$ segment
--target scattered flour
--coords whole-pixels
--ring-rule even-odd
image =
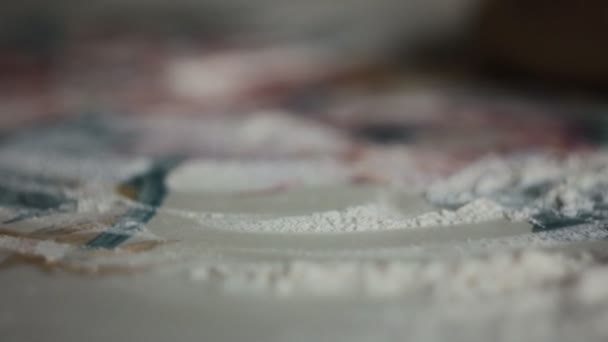
[[[543,210],[553,210],[565,216],[572,216],[593,211],[596,206],[605,202],[601,189],[608,188],[608,157],[598,153],[589,155],[578,155],[562,158],[547,155],[517,156],[509,158],[490,157],[482,160],[446,179],[432,184],[426,192],[426,197],[434,205],[457,208],[453,210],[441,209],[413,217],[404,215],[393,204],[379,201],[344,209],[304,215],[262,220],[258,219],[246,220],[228,225],[228,229],[245,231],[284,232],[338,232],[371,231],[473,223],[505,218],[515,221],[524,221]],[[170,176],[168,183],[170,188],[177,191],[258,191],[288,184],[303,186],[315,186],[347,181],[351,173],[342,165],[331,162],[249,162],[245,165],[238,162],[199,161],[186,164]]]
[[[228,292],[272,293],[281,296],[363,296],[390,298],[390,306],[402,306],[402,298],[422,304],[407,306],[421,322],[428,317],[435,317],[452,308],[447,302],[481,303],[456,313],[454,317],[476,320],[473,331],[498,327],[515,336],[521,331],[538,331],[526,327],[550,324],[576,326],[580,336],[587,337],[586,327],[606,328],[608,301],[606,255],[591,254],[587,244],[604,247],[608,232],[603,226],[590,224],[574,229],[534,232],[519,230],[513,235],[481,235],[487,238],[476,238],[451,228],[436,231],[438,235],[448,231],[463,235],[434,244],[425,242],[391,249],[374,248],[339,251],[293,251],[268,243],[259,248],[251,237],[256,232],[289,233],[334,233],[373,232],[488,222],[482,229],[503,229],[500,225],[490,226],[489,221],[503,219],[525,221],[541,211],[551,211],[569,217],[585,214],[600,214],[608,209],[608,154],[600,152],[568,156],[532,155],[509,157],[488,157],[420,191],[436,209],[410,214],[390,198],[373,200],[341,210],[322,211],[307,215],[264,218],[241,214],[208,213],[162,208],[153,219],[161,219],[166,213],[183,218],[157,223],[170,231],[180,231],[175,240],[145,231],[119,249],[110,253],[81,249],[75,245],[9,236],[0,236],[0,264],[16,254],[40,257],[49,262],[67,261],[94,271],[110,265],[123,270],[151,268],[173,275],[182,271],[197,285],[216,286]],[[326,147],[336,145],[343,137],[310,123],[278,121],[271,115],[242,121],[218,121],[203,127],[186,127],[164,140],[150,128],[148,141],[135,149],[169,150],[177,146],[205,158],[223,157],[236,158],[228,162],[208,159],[183,165],[172,174],[168,181],[169,190],[184,192],[233,192],[262,191],[285,185],[308,186],[333,185],[350,180],[353,172],[342,164],[318,159],[279,159],[286,156],[300,158],[302,153],[325,156]],[[103,184],[113,183],[147,165],[145,160],[109,174],[115,164],[79,158],[22,158],[19,153],[0,151],[0,166],[29,171],[45,169],[48,174],[80,179],[86,174]],[[417,176],[409,167],[416,164],[415,155],[396,150],[372,153],[353,167],[357,171],[384,180],[401,179],[426,185],[426,178]],[[111,214],[115,199],[91,186],[78,193],[77,214]],[[532,319],[518,315],[519,306],[523,301],[531,308],[539,302],[532,300],[548,292],[556,294],[547,310]],[[205,233],[211,220],[237,232],[213,232],[206,241]],[[381,316],[403,327],[405,321],[383,306]],[[502,306],[492,308],[494,316],[486,319],[484,308],[490,300],[502,300]],[[254,159],[270,148],[273,161]],[[558,315],[575,316],[576,320],[557,320]],[[454,331],[456,319],[443,324]],[[249,240],[241,245],[235,236]],[[210,218],[202,223],[198,214]],[[535,336],[537,341],[551,339]],[[175,125],[172,118],[166,125]],[[297,241],[297,234],[288,237]]]
[[[355,206],[342,210],[337,210],[301,216],[285,217],[268,220],[256,220],[249,222],[242,222],[234,227],[238,230],[249,231],[280,232],[325,232],[329,233],[392,229],[399,227],[399,213],[394,211],[387,207],[375,204],[366,204],[368,205]]]
[[[503,207],[497,203],[484,198],[479,198],[465,205],[454,211],[444,210],[428,213],[407,221],[405,226],[410,227],[446,226],[469,223],[475,223],[499,219],[505,217],[505,211]]]
[[[51,241],[45,241],[33,240],[25,238],[20,238],[8,236],[0,236],[0,250],[26,255],[30,255],[42,257],[46,260],[51,262],[64,258],[67,254],[75,248],[67,244],[59,243]]]
[[[373,231],[418,228],[434,226],[448,226],[460,224],[475,223],[505,218],[503,207],[496,203],[485,199],[478,199],[454,211],[448,210],[435,211],[412,217],[407,217],[401,213],[393,206],[382,203],[375,203],[350,207],[343,210],[338,210],[316,213],[309,215],[287,217],[265,220],[248,220],[244,219],[225,228],[243,231],[277,232],[288,233],[304,232],[337,233],[363,231]]]
[[[427,197],[432,203],[452,205],[467,203],[477,198],[489,198],[512,209],[509,214],[513,217],[523,218],[534,209],[554,210],[566,216],[574,216],[580,213],[593,211],[596,205],[602,205],[605,201],[604,189],[608,189],[608,154],[602,153],[575,154],[564,158],[548,155],[530,155],[507,158],[491,157],[484,159],[446,179],[430,186],[427,192]]]
[[[482,256],[470,252],[453,254],[458,258],[441,257],[432,259],[384,258],[345,258],[305,259],[286,254],[277,261],[255,263],[224,260],[215,262],[200,258],[201,250],[193,247],[199,257],[176,267],[187,272],[194,280],[220,284],[226,290],[247,291],[268,291],[284,295],[302,294],[335,295],[363,293],[380,296],[394,296],[428,294],[437,299],[473,299],[527,292],[547,288],[561,288],[575,280],[575,297],[589,303],[608,297],[601,285],[605,277],[603,267],[590,255],[542,251],[537,247],[554,243],[561,248],[573,241],[573,232],[562,230],[539,233],[525,233],[517,237],[460,241],[458,246],[413,246],[418,257],[433,256],[439,247],[454,251],[461,248],[485,252]],[[526,220],[540,210],[554,210],[567,216],[594,211],[608,202],[604,189],[608,189],[608,155],[598,153],[560,158],[546,155],[520,156],[508,158],[489,157],[447,178],[432,184],[424,194],[438,209],[409,215],[388,197],[340,210],[318,212],[308,215],[290,216],[268,219],[244,215],[235,220],[226,220],[226,229],[247,232],[300,233],[340,233],[408,229],[476,223],[501,219]],[[181,166],[168,180],[169,189],[186,192],[261,190],[295,180],[297,185],[305,186],[330,184],[348,179],[350,173],[339,164],[306,161],[223,162],[205,160]],[[45,256],[49,260],[64,259],[72,247],[52,242],[30,244],[22,239],[3,237],[0,241],[0,249]],[[597,228],[588,227],[588,231],[578,233],[577,239],[599,240],[605,238]],[[169,244],[159,250],[158,255],[179,254],[179,244]],[[92,202],[83,201],[77,208],[84,211],[106,211],[106,207],[97,208]],[[153,257],[157,251],[152,249],[149,254],[126,259],[126,264]],[[209,213],[217,222],[225,219],[223,214]],[[221,254],[221,246],[212,246]]]
[[[201,266],[190,271],[191,278],[198,281],[219,281],[230,291],[271,291],[280,295],[306,294],[325,295],[339,295],[361,293],[376,296],[386,296],[411,295],[429,293],[436,299],[471,299],[510,294],[541,287],[555,287],[572,278],[580,275],[592,266],[593,258],[586,254],[572,256],[536,251],[494,253],[487,257],[470,258],[450,261],[445,260],[420,263],[396,261],[338,262],[321,262],[300,261],[288,263],[246,264],[233,265],[225,264]],[[586,294],[598,296],[599,291],[595,290],[597,280],[584,278],[585,286],[591,288],[581,290]]]
[[[554,288],[560,291],[573,291],[574,297],[584,303],[608,300],[608,293],[604,289],[606,269],[587,252],[566,253],[567,247],[575,241],[601,240],[606,236],[592,224],[577,230],[558,230],[493,239],[479,239],[443,247],[457,258],[414,259],[409,261],[390,257],[382,261],[362,260],[306,260],[295,259],[281,263],[244,264],[227,262],[216,264],[199,263],[190,267],[189,273],[193,279],[210,283],[219,282],[226,290],[271,292],[281,295],[307,294],[322,295],[338,295],[364,293],[376,296],[422,296],[430,294],[434,299],[476,299],[530,293]],[[434,226],[446,226],[487,221],[504,218],[522,222],[542,210],[552,210],[568,217],[595,210],[606,202],[603,190],[608,183],[608,156],[601,153],[586,155],[575,155],[564,158],[544,155],[518,156],[507,158],[489,157],[446,179],[431,185],[425,195],[433,203],[456,210],[442,209],[409,217],[389,203],[374,203],[310,215],[246,222],[234,226],[237,230],[275,232],[346,232],[420,228]],[[411,248],[412,256],[431,256],[438,250],[425,245]],[[542,247],[557,248],[552,252],[541,250]],[[460,248],[467,249],[462,253],[453,253]],[[483,251],[481,256],[475,252]]]

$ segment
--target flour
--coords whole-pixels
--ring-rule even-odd
[[[299,232],[319,232],[330,233],[363,231],[389,229],[395,229],[399,227],[399,213],[387,207],[376,204],[368,204],[366,205],[356,206],[341,210],[337,210],[300,216],[289,217],[285,217],[269,220],[253,220],[250,222],[242,222],[236,225],[233,228],[244,231],[254,231],[294,233]]]
[[[471,202],[454,211],[444,210],[428,213],[407,221],[405,227],[450,226],[459,224],[483,222],[502,218],[506,215],[503,207],[497,203],[482,197]]]
[[[588,212],[592,211],[594,207],[594,200],[575,186],[570,186],[566,184],[561,184],[550,191],[541,199],[542,203],[547,207],[556,209],[563,213],[564,215],[573,217],[582,212]]]
[[[471,258],[448,261],[434,261],[426,263],[411,263],[396,261],[354,262],[332,262],[318,263],[303,261],[289,263],[201,266],[190,271],[191,278],[197,281],[221,281],[229,291],[271,291],[281,295],[305,294],[326,295],[339,295],[361,293],[380,297],[429,293],[438,300],[471,299],[510,294],[525,290],[560,286],[564,281],[580,275],[592,266],[593,258],[586,254],[571,256],[535,251],[525,252],[502,252],[483,258]],[[596,281],[584,279],[588,283]],[[595,284],[585,284],[587,288]],[[582,291],[587,293],[592,289]]]
[[[604,153],[572,155],[565,158],[560,158],[549,155],[534,155],[506,158],[490,157],[480,161],[447,179],[431,185],[427,193],[429,200],[434,203],[452,205],[459,205],[480,197],[489,198],[512,209],[509,213],[510,217],[524,218],[527,213],[532,213],[538,210],[553,210],[565,216],[575,216],[581,213],[588,213],[605,203],[604,191],[608,186],[608,156]]]
[[[49,241],[40,241],[24,238],[20,238],[8,236],[2,236],[0,239],[0,250],[8,252],[13,252],[22,255],[31,255],[44,258],[45,261],[51,262],[59,260],[67,255],[73,248],[72,246],[66,244]]]
[[[540,290],[570,291],[582,303],[592,303],[597,300],[608,300],[608,292],[604,291],[605,270],[584,247],[575,247],[576,242],[599,241],[607,234],[592,223],[575,228],[562,229],[495,238],[458,241],[439,246],[425,245],[407,247],[397,258],[378,252],[376,256],[386,255],[382,260],[350,259],[309,260],[296,258],[282,263],[244,263],[193,264],[187,268],[192,279],[209,283],[219,283],[225,290],[265,292],[288,296],[306,294],[337,296],[363,293],[373,296],[430,296],[435,300],[475,300],[531,293]],[[389,197],[341,210],[264,220],[243,219],[227,228],[241,231],[285,233],[349,233],[354,232],[409,229],[418,230],[441,226],[446,227],[504,219],[511,221],[528,221],[539,213],[550,211],[566,218],[597,211],[606,203],[604,190],[608,182],[608,157],[601,153],[569,156],[565,158],[548,155],[513,156],[508,158],[488,157],[429,187],[423,196],[438,207],[421,213],[407,214]],[[569,248],[576,253],[565,253]]]
[[[405,229],[435,226],[448,226],[469,223],[475,223],[504,218],[504,212],[502,207],[496,203],[485,199],[478,199],[454,211],[448,210],[433,211],[412,217],[407,217],[389,203],[371,203],[363,205],[350,207],[343,210],[336,210],[300,216],[286,217],[268,220],[245,220],[226,228],[244,231],[253,231],[295,233],[302,232],[335,233]]]
[[[245,231],[284,232],[344,232],[390,230],[452,225],[481,222],[504,218],[514,221],[526,221],[538,213],[550,210],[567,217],[573,217],[582,213],[589,213],[606,202],[603,189],[608,187],[608,158],[601,153],[560,158],[549,155],[516,156],[508,158],[488,157],[443,180],[431,184],[424,196],[436,208],[417,213],[407,213],[389,199],[375,199],[363,204],[340,210],[320,211],[309,215],[289,216],[263,220],[257,218],[227,225],[227,229]],[[331,161],[267,162],[218,162],[201,160],[183,166],[170,176],[168,183],[171,190],[187,192],[206,191],[234,192],[261,191],[283,185],[306,186],[320,186],[338,183],[346,183],[352,174],[346,166]]]
[[[525,222],[547,211],[559,216],[576,218],[581,215],[602,213],[608,202],[608,156],[601,152],[563,157],[543,154],[505,157],[490,156],[413,194],[398,187],[376,189],[357,195],[357,202],[350,198],[324,202],[315,198],[328,195],[327,186],[357,186],[349,183],[357,170],[346,163],[329,159],[222,160],[208,159],[186,162],[171,173],[166,181],[170,195],[153,219],[168,219],[164,227],[180,230],[177,241],[115,263],[129,265],[146,264],[152,260],[168,264],[174,261],[173,270],[185,271],[191,279],[209,284],[219,284],[224,290],[242,292],[266,292],[287,296],[306,294],[335,296],[364,294],[381,297],[402,296],[430,296],[435,300],[459,300],[519,294],[549,288],[561,290],[569,282],[576,281],[575,296],[582,302],[591,302],[608,297],[599,285],[603,278],[597,270],[602,267],[591,254],[561,252],[574,243],[606,239],[606,232],[591,224],[575,229],[535,232],[520,224],[512,234],[509,221]],[[301,254],[267,244],[259,249],[252,243],[238,244],[256,233],[272,233],[297,242],[299,233],[332,234],[332,238],[359,232],[373,234],[385,231],[411,230],[408,234],[427,229],[440,238],[407,243],[386,252],[382,247],[358,250],[334,251],[331,246],[320,252],[312,249]],[[264,196],[274,197],[274,191],[285,192],[287,199],[292,189],[312,189],[311,198],[320,208],[301,214],[204,211],[170,206],[172,195],[185,194],[196,200],[196,194],[214,194],[206,198],[217,199],[221,196],[244,196],[240,204],[243,208]],[[50,261],[65,259],[73,247],[54,242],[34,243],[24,239],[2,238],[0,248],[13,252],[41,256]],[[107,192],[100,192],[93,196],[80,196],[76,211],[104,213],[111,210],[115,198]],[[474,227],[488,230],[474,238],[459,230],[460,225],[486,223]],[[73,261],[94,269],[103,262],[112,263],[117,255],[110,254],[99,260]],[[233,251],[246,255],[245,261],[230,259]],[[212,228],[214,232],[210,243],[205,240],[204,231]],[[254,262],[255,257],[270,255],[269,260]],[[507,224],[493,226],[492,221],[500,221]],[[389,174],[399,174],[400,168],[396,167]],[[203,259],[201,250],[210,255]],[[182,235],[189,241],[179,241]],[[218,260],[209,257],[217,254]]]

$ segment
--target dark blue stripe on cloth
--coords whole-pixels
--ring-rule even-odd
[[[85,248],[97,248],[114,249],[123,243],[139,230],[143,228],[144,224],[153,218],[156,213],[156,210],[162,203],[167,194],[167,189],[165,185],[165,178],[173,168],[179,164],[182,158],[168,158],[154,163],[148,171],[129,180],[124,184],[135,189],[137,194],[136,201],[144,205],[140,207],[130,209],[117,223],[113,225],[106,231],[98,235],[85,244]]]

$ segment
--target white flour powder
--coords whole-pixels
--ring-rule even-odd
[[[483,258],[470,258],[458,260],[421,263],[392,261],[360,262],[334,262],[318,263],[302,261],[278,264],[240,265],[217,265],[194,268],[191,272],[191,277],[196,280],[221,281],[230,290],[274,291],[282,295],[300,294],[304,293],[320,295],[341,295],[361,292],[376,296],[412,295],[430,292],[437,299],[468,299],[509,294],[540,287],[552,287],[559,286],[568,279],[579,276],[593,264],[593,260],[589,255],[567,256],[558,254],[535,251],[511,253],[502,252]],[[588,279],[584,286],[590,287],[589,295],[601,296],[592,279]]]
[[[600,153],[559,158],[545,155],[507,158],[487,158],[431,186],[425,193],[427,199],[439,206],[446,204],[454,210],[426,208],[410,211],[406,207],[416,205],[416,201],[400,201],[390,196],[379,196],[362,205],[351,206],[342,210],[319,211],[308,215],[263,218],[236,213],[233,218],[215,213],[195,213],[179,216],[183,219],[174,229],[188,230],[187,224],[194,226],[192,236],[201,235],[201,245],[171,244],[119,262],[136,264],[136,260],[175,260],[174,270],[186,270],[195,280],[222,284],[223,288],[242,291],[253,290],[288,295],[304,293],[326,295],[363,293],[382,296],[432,294],[433,298],[461,299],[504,295],[529,291],[545,287],[561,288],[574,279],[581,279],[577,297],[586,302],[605,295],[599,284],[603,267],[590,254],[580,253],[586,248],[573,246],[572,241],[596,240],[605,238],[605,232],[594,225],[588,225],[578,231],[567,229],[537,233],[518,230],[515,235],[489,235],[485,238],[459,238],[434,244],[408,245],[397,259],[379,252],[371,259],[355,253],[311,253],[304,259],[279,249],[255,250],[255,245],[245,244],[257,256],[269,252],[272,257],[266,262],[236,261],[229,256],[235,249],[222,250],[224,242],[230,245],[235,230],[243,240],[258,232],[282,234],[297,242],[298,233],[329,233],[376,232],[384,230],[417,230],[429,227],[448,226],[457,232],[459,224],[488,222],[488,232],[492,231],[491,220],[506,219],[521,221],[542,210],[552,210],[567,216],[594,211],[605,203],[604,189],[608,182],[608,156]],[[225,188],[211,188],[212,182],[199,182],[189,189],[187,183],[207,174],[222,178],[222,171],[234,175],[239,165],[210,163],[183,169],[169,181],[170,187],[193,191],[237,191],[261,187],[291,176],[316,184],[322,183],[324,175],[332,179],[340,179],[341,172],[315,173],[299,166],[293,175],[291,167],[279,168],[278,177],[266,179],[266,165],[252,175],[262,175],[259,183],[240,181],[230,184],[224,179]],[[66,246],[50,242],[35,248],[33,254],[56,260],[66,253]],[[205,224],[199,217],[211,217],[219,231],[213,234],[228,234],[216,244],[204,245]],[[0,248],[18,251],[29,251],[28,241],[3,237]],[[202,257],[200,252],[211,246],[220,257],[216,263]],[[169,209],[162,209],[158,216],[173,215]],[[551,253],[539,247],[559,248]],[[565,253],[571,248],[577,253]],[[440,228],[434,234],[443,234]]]
[[[217,264],[202,264],[189,266],[191,277],[197,280],[222,283],[225,289],[267,291],[287,295],[302,293],[325,295],[338,295],[361,292],[373,295],[388,296],[412,294],[421,295],[431,293],[433,298],[458,299],[526,293],[546,288],[562,289],[575,280],[577,296],[585,300],[606,296],[594,274],[603,268],[590,255],[580,251],[574,254],[565,253],[571,241],[599,238],[597,226],[589,225],[579,231],[561,230],[492,239],[475,239],[454,244],[466,249],[457,259],[441,258],[431,262],[411,261],[388,258],[383,261],[350,260],[340,261],[305,261],[296,259],[282,263],[247,264],[226,262]],[[590,211],[604,200],[601,188],[608,183],[608,156],[599,153],[561,158],[544,155],[503,158],[493,157],[487,158],[429,187],[426,197],[435,204],[455,206],[454,210],[441,209],[410,216],[404,215],[394,203],[380,201],[339,211],[320,212],[309,215],[262,220],[246,220],[230,228],[238,230],[289,233],[301,232],[334,233],[404,229],[420,229],[433,226],[446,226],[487,221],[504,218],[521,222],[542,210],[552,210],[567,217]],[[419,257],[434,256],[440,247],[423,245],[409,248]],[[556,252],[541,251],[538,246],[560,246]],[[482,251],[486,256],[475,256],[474,251]],[[450,251],[450,243],[443,248]]]
[[[605,196],[601,190],[608,185],[608,155],[604,153],[572,155],[566,158],[560,158],[544,155],[503,158],[493,157],[482,160],[443,181],[432,184],[426,195],[433,203],[449,203],[453,204],[464,203],[480,197],[494,198],[500,200],[510,202],[524,210],[533,207],[556,210],[568,216],[573,216],[579,212],[592,210],[594,201],[603,202]],[[524,196],[526,201],[517,204],[517,198]]]
[[[436,226],[449,226],[459,224],[474,223],[504,218],[503,207],[493,202],[485,199],[478,199],[454,211],[446,210],[434,211],[408,218],[392,206],[381,203],[377,203],[351,207],[338,211],[337,210],[302,216],[285,217],[268,220],[245,220],[226,228],[244,231],[256,231],[289,233],[304,232],[335,233],[345,232],[390,230]]]

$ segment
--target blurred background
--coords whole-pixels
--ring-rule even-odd
[[[110,31],[127,31],[169,36],[192,35],[212,40],[254,41],[258,43],[288,44],[301,43],[323,45],[347,54],[353,52],[366,55],[382,53],[413,44],[425,43],[430,39],[449,39],[462,35],[479,5],[479,0],[432,0],[428,1],[368,0],[327,1],[273,0],[180,0],[176,1],[160,0],[104,0],[88,3],[72,0],[64,0],[53,2],[38,0],[27,0],[23,2],[2,5],[2,38],[10,44],[56,45],[63,39],[84,33]]]
[[[285,94],[297,88],[300,95],[295,101],[310,106],[319,100],[320,85],[351,84],[378,84],[398,77],[400,82],[457,82],[450,84],[488,85],[561,96],[566,92],[601,100],[608,77],[608,48],[605,39],[608,28],[608,4],[602,0],[568,1],[524,0],[120,0],[75,1],[22,0],[0,4],[0,106],[3,127],[9,127],[39,116],[51,117],[71,112],[104,109],[123,112],[197,112],[246,106],[250,107],[285,101]]]
[[[447,48],[462,48],[464,44],[496,62],[572,78],[604,81],[607,76],[605,37],[608,24],[608,5],[599,0],[572,1],[520,0],[511,1],[499,0],[308,0],[176,0],[99,0],[87,3],[74,0],[63,0],[51,2],[40,0],[27,0],[2,4],[0,33],[4,47],[40,50],[59,48],[64,41],[80,34],[134,32],[168,36],[194,36],[212,41],[224,40],[279,44],[318,44],[334,50],[345,58],[360,58],[398,52],[410,54],[423,47],[443,45]]]

